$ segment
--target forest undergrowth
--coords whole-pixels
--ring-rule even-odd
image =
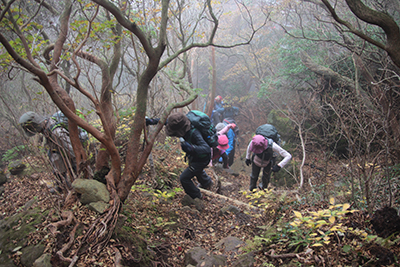
[[[185,167],[184,156],[176,143],[168,146],[156,146],[152,153],[153,164],[147,164],[136,184],[132,187],[131,194],[121,210],[120,219],[113,237],[105,249],[98,256],[88,252],[80,256],[77,266],[113,266],[118,258],[123,266],[183,266],[185,254],[191,248],[199,246],[211,251],[215,251],[215,245],[224,237],[235,236],[248,244],[242,253],[253,252],[256,266],[400,266],[400,219],[394,209],[382,206],[368,214],[364,200],[351,201],[348,185],[343,178],[347,173],[341,172],[343,164],[339,161],[323,174],[314,166],[306,166],[306,179],[310,179],[301,190],[276,184],[273,178],[268,190],[248,193],[249,173],[239,155],[231,171],[225,171],[218,167],[207,168],[206,172],[214,179],[219,179],[222,184],[218,193],[228,198],[220,198],[204,192],[204,209],[200,211],[182,205],[181,201],[185,194],[181,188],[178,177]],[[45,251],[54,255],[68,240],[70,227],[61,228],[59,233],[52,235],[47,227],[50,223],[60,220],[60,215],[63,210],[63,194],[50,194],[47,185],[52,178],[51,174],[43,172],[38,175],[11,176],[10,182],[5,184],[3,194],[0,198],[0,210],[2,218],[7,218],[21,211],[28,201],[35,199],[33,206],[49,212],[46,218],[27,239],[27,244],[46,242]],[[69,209],[82,224],[76,235],[76,241],[68,253],[72,254],[86,230],[96,218],[96,214],[78,202]],[[224,207],[236,205],[241,213],[221,212]],[[11,253],[16,266],[21,266],[20,253]],[[399,203],[399,194],[397,190],[395,203]],[[234,201],[244,202],[244,206],[238,206]],[[234,261],[236,257],[228,259],[228,266]]]

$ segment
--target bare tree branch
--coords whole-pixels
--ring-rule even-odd
[[[347,4],[351,10],[358,18],[367,23],[379,26],[383,29],[386,35],[388,43],[384,44],[374,39],[365,33],[355,28],[351,23],[340,18],[337,14],[335,10],[327,0],[321,0],[327,8],[330,13],[335,20],[349,29],[351,33],[352,33],[372,44],[386,51],[397,66],[400,67],[400,30],[397,24],[392,17],[385,13],[374,10],[370,8],[365,5],[359,0],[346,0]]]

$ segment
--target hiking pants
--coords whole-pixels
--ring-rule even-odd
[[[53,172],[57,178],[56,183],[61,186],[67,186],[67,188],[71,188],[71,183],[67,176],[68,170],[70,170],[66,164],[67,159],[64,158],[60,152],[48,150],[48,152],[47,153],[51,164],[53,168]],[[76,172],[76,164],[73,162],[71,162],[73,172]]]
[[[193,199],[202,197],[201,193],[198,187],[193,183],[192,178],[196,177],[198,181],[201,185],[203,188],[207,188],[210,184],[212,181],[210,177],[208,176],[204,170],[205,167],[209,164],[209,160],[208,160],[204,162],[190,162],[188,167],[184,170],[180,176],[180,181],[185,192],[187,194]]]
[[[257,166],[253,161],[252,166],[252,170],[250,178],[250,185],[249,190],[251,191],[256,188],[257,188],[257,183],[260,171],[262,167]],[[262,180],[259,186],[262,189],[266,189],[268,186],[270,180],[271,172],[271,166],[272,161],[270,161],[270,162],[267,166],[263,168]]]
[[[229,153],[228,158],[228,162],[229,166],[232,166],[234,161],[235,151],[236,144],[236,140],[234,140],[233,143],[233,148]]]

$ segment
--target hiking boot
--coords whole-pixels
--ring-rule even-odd
[[[184,206],[189,206],[194,204],[195,203],[193,198],[186,194],[181,200],[181,204]]]
[[[265,188],[262,182],[260,182],[258,186],[259,190],[267,190],[268,186],[268,183],[266,187]]]
[[[202,188],[206,190],[211,190],[212,187],[214,183],[211,181],[208,185],[203,187],[201,184],[200,188]]]
[[[199,198],[195,198],[194,200],[194,204],[195,208],[200,212],[203,211],[204,208],[203,197]]]

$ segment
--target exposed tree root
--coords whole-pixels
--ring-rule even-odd
[[[216,192],[214,192],[202,188],[198,188],[202,191],[201,192],[212,197],[216,197],[222,199],[232,202],[236,205],[244,207],[246,209],[251,211],[252,210],[256,211],[259,210],[258,208],[250,205],[244,202],[233,199],[220,194],[219,194],[221,187],[221,182],[218,175],[216,173],[214,169],[213,168],[211,169],[215,180],[216,180],[215,186],[216,187],[212,190]]]
[[[295,258],[299,258],[302,256],[304,256],[312,253],[313,251],[312,249],[308,248],[305,252],[297,253],[291,253],[285,254],[275,255],[275,251],[272,249],[265,253],[266,256],[271,258],[278,259]]]
[[[58,228],[62,226],[70,225],[75,218],[72,212],[73,211],[63,211],[61,215],[62,218],[67,218],[64,220],[49,224],[47,227],[52,234],[54,235],[58,233],[59,233]]]
[[[117,221],[119,212],[121,205],[120,200],[115,190],[112,190],[111,198],[112,196],[111,206],[108,211],[108,212],[99,217],[90,227],[81,241],[78,248],[75,253],[73,258],[77,258],[84,252],[89,250],[97,254],[99,254],[103,248],[107,245],[114,231]],[[69,267],[75,266],[72,261]]]
[[[74,227],[72,231],[71,231],[69,235],[69,239],[68,243],[64,244],[64,246],[56,253],[60,260],[68,262],[72,262],[73,260],[69,258],[65,258],[64,255],[65,252],[69,249],[70,249],[73,244],[75,240],[75,234],[77,229],[80,224],[81,223],[77,223]]]
[[[76,194],[72,190],[68,190],[68,193],[65,200],[64,204],[64,208],[67,209],[73,205],[77,200]]]
[[[72,212],[73,211],[63,211],[61,215],[62,218],[67,218],[64,220],[49,224],[47,227],[52,234],[53,235],[60,233],[58,230],[61,227],[69,225],[74,221],[75,221],[75,218]],[[56,254],[61,261],[66,262],[73,262],[74,260],[70,258],[64,256],[64,253],[69,249],[70,249],[73,244],[75,240],[75,234],[77,229],[80,224],[81,223],[77,223],[72,230],[69,235],[69,240]]]
[[[256,211],[260,209],[256,208],[258,207],[252,206],[244,202],[221,195],[205,189],[200,188],[201,192],[209,196],[218,198],[226,200],[232,202],[236,205],[241,206],[251,211],[252,210]]]

